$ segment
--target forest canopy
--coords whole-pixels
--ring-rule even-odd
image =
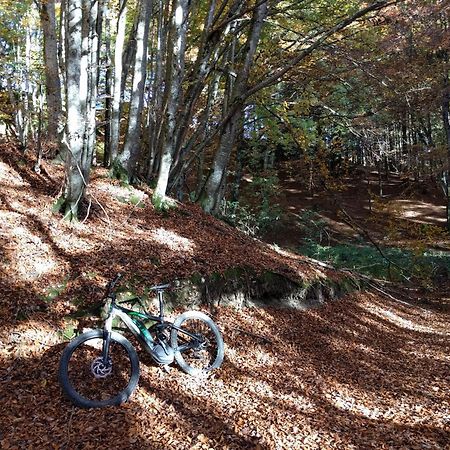
[[[328,186],[344,171],[360,167],[402,173],[417,180],[430,179],[441,187],[449,207],[450,124],[449,119],[449,5],[443,0],[368,1],[344,0],[299,1],[243,0],[76,0],[16,1],[0,0],[0,74],[0,132],[17,138],[23,149],[38,153],[37,171],[42,158],[53,158],[65,164],[65,184],[56,205],[68,220],[78,219],[93,165],[101,164],[124,183],[148,183],[153,189],[153,204],[162,210],[175,204],[173,199],[198,201],[206,212],[218,213],[226,201],[238,201],[243,174],[268,175],[278,161],[297,159],[312,175],[319,173]]]

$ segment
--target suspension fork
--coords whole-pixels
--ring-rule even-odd
[[[111,336],[112,324],[113,319],[113,315],[112,310],[110,314],[108,317],[105,322],[103,333],[103,339],[102,354],[103,364],[107,365],[108,363],[109,352]]]
[[[157,296],[159,304],[159,316],[162,322],[164,322],[164,309],[163,296],[163,292],[162,290],[158,290],[157,292]]]

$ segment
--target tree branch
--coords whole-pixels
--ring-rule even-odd
[[[384,0],[380,0],[360,10],[351,16],[343,20],[325,32],[314,42],[304,49],[286,65],[270,75],[266,75],[263,80],[248,90],[245,96],[245,99],[251,96],[262,89],[277,83],[279,79],[296,66],[304,59],[323,44],[329,37],[346,28],[355,21],[371,12],[380,10],[390,5],[397,3],[397,0],[392,1]]]

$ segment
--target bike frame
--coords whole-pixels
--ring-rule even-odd
[[[112,292],[108,297],[111,302],[109,314],[104,323],[104,339],[102,353],[104,363],[107,364],[109,352],[110,338],[112,330],[112,324],[114,319],[118,317],[138,340],[147,352],[153,355],[153,349],[149,344],[155,342],[148,332],[148,337],[144,332],[136,323],[134,319],[141,320],[151,320],[157,322],[159,327],[166,328],[175,329],[198,341],[198,336],[174,325],[172,322],[165,321],[164,315],[163,294],[163,290],[158,290],[157,294],[159,305],[159,315],[157,316],[123,307],[116,303],[116,296]],[[174,349],[181,352],[194,347],[193,342]],[[140,303],[140,299],[137,297],[126,302],[131,302],[136,301]]]

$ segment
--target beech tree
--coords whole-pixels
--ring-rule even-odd
[[[48,141],[57,149],[59,149],[60,137],[63,125],[61,86],[59,74],[58,53],[58,48],[56,29],[55,0],[48,0],[39,3],[41,23],[43,33],[44,49],[44,57],[45,79],[48,121],[47,127]]]
[[[260,37],[263,24],[268,12],[268,2],[266,1],[260,3],[254,11],[247,40],[243,52],[244,60],[231,90],[230,97],[230,102],[234,107],[220,137],[219,146],[214,158],[211,172],[208,177],[204,188],[201,194],[201,200],[203,208],[208,212],[217,212],[222,197],[221,188],[225,181],[224,176],[236,138],[240,119],[242,114],[243,98],[248,88],[248,80],[254,57]]]
[[[147,68],[147,55],[148,39],[152,2],[152,0],[142,0],[140,3],[135,38],[135,43],[136,47],[132,77],[133,78],[128,125],[124,148],[121,154],[116,158],[116,164],[120,166],[119,171],[124,170],[126,175],[126,179],[131,181],[134,174],[135,166],[140,154],[140,150],[139,141],[141,132],[141,117],[144,99],[144,89],[146,80]]]
[[[162,152],[160,161],[158,178],[153,197],[154,204],[159,207],[166,201],[165,197],[169,174],[172,164],[172,160],[175,149],[176,137],[176,128],[180,106],[182,85],[182,81],[184,74],[184,63],[186,43],[187,23],[189,12],[189,0],[175,0],[172,9],[173,13],[171,31],[168,36],[168,57],[166,61],[166,76],[165,80],[166,84],[165,90],[166,102],[166,116],[165,120],[166,124],[164,132],[164,140],[161,148]]]
[[[250,146],[262,147],[253,155],[265,170],[271,169],[278,148],[303,155],[312,175],[323,152],[333,165],[330,147],[336,155],[388,174],[391,167],[410,172],[417,181],[428,175],[441,182],[448,206],[450,145],[448,53],[448,12],[443,1],[415,0],[409,3],[381,0],[362,3],[358,1],[284,2],[249,0],[142,0],[134,3],[126,0],[50,0],[28,5],[29,21],[22,20],[26,10],[15,4],[13,11],[0,14],[5,34],[0,38],[4,72],[2,83],[13,111],[9,128],[27,149],[44,130],[53,146],[59,146],[66,162],[66,182],[61,200],[67,219],[76,218],[100,142],[104,141],[103,163],[126,182],[145,181],[154,186],[153,201],[157,207],[171,206],[168,197],[187,194],[207,211],[217,214],[224,198],[236,197]],[[40,83],[45,85],[46,101],[42,108],[39,101]],[[42,68],[36,66],[35,52],[42,54]],[[343,138],[345,149],[333,144]]]
[[[66,46],[67,50],[66,65],[66,102],[67,116],[64,143],[66,150],[66,177],[63,194],[60,201],[61,207],[64,211],[64,217],[69,220],[77,220],[80,203],[89,181],[90,172],[95,148],[95,114],[97,94],[97,66],[98,62],[97,39],[98,2],[87,0],[68,0],[66,16]]]
[[[119,4],[119,11],[117,19],[117,27],[114,55],[114,76],[112,94],[111,110],[110,141],[110,160],[113,161],[118,157],[120,130],[120,109],[122,93],[121,87],[122,85],[122,66],[123,52],[126,32],[127,0],[121,0]]]

